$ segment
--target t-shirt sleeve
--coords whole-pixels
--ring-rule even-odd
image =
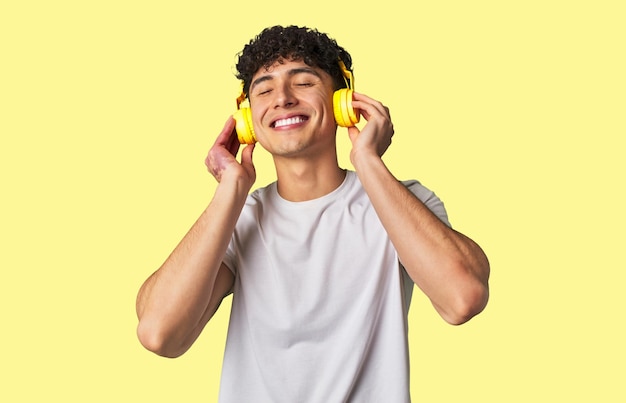
[[[448,226],[451,227],[444,204],[441,200],[435,193],[424,186],[419,182],[415,180],[409,180],[402,182],[413,194],[443,222]]]
[[[236,255],[234,237],[231,237],[227,250],[223,259],[222,263],[226,265],[231,272],[235,275],[237,274]]]

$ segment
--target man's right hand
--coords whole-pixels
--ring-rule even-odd
[[[231,115],[225,125],[208,154],[205,160],[205,164],[209,172],[215,177],[219,183],[225,177],[233,174],[235,178],[245,179],[250,189],[256,180],[256,174],[252,159],[254,144],[248,145],[243,149],[241,156],[241,163],[236,160],[236,156],[240,146],[235,129],[235,121]]]

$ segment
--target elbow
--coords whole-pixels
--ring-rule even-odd
[[[489,287],[490,265],[485,255],[481,250],[480,258],[470,267],[461,263],[458,270],[466,273],[464,282],[455,289],[457,290],[452,300],[453,302],[448,314],[444,316],[444,320],[453,325],[459,325],[464,324],[484,310],[489,300]]]
[[[171,341],[164,330],[158,328],[157,326],[151,325],[145,321],[140,321],[137,327],[137,337],[144,348],[160,356],[168,358],[176,358],[182,355],[185,351],[185,349],[177,348]]]
[[[470,286],[466,287],[455,295],[452,302],[445,311],[440,310],[441,317],[448,323],[455,326],[464,324],[483,311],[487,304],[489,297],[489,289],[487,283],[476,282]]]
[[[475,298],[466,300],[456,308],[456,309],[451,315],[443,318],[450,324],[456,326],[461,325],[467,322],[474,317],[483,311],[486,306],[488,299],[488,291],[485,291],[483,295]]]

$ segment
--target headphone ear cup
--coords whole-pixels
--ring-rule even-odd
[[[252,144],[256,142],[256,136],[253,128],[252,121],[252,117],[250,108],[241,108],[236,111],[233,115],[236,122],[235,128],[237,133],[238,139],[241,144]]]
[[[360,113],[352,107],[353,94],[353,90],[346,88],[342,88],[342,89],[335,91],[333,95],[333,107],[335,119],[338,125],[342,127],[351,127],[360,121]]]

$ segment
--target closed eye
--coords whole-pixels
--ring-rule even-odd
[[[267,88],[259,88],[255,91],[255,95],[258,96],[260,96],[268,94],[272,91],[272,88],[271,88],[265,87]]]

